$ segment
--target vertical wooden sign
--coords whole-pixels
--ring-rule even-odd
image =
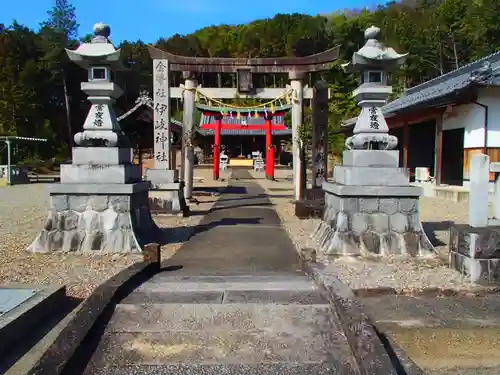
[[[312,157],[313,177],[312,182],[314,187],[322,187],[322,182],[327,180],[328,166],[328,87],[325,81],[318,81],[315,85],[313,93],[312,135]]]
[[[154,104],[154,147],[155,169],[171,169],[171,134],[170,111],[169,69],[169,62],[165,59],[153,59],[154,70],[153,96]]]

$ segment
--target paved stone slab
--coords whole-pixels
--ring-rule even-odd
[[[111,367],[86,373],[94,375],[195,375],[280,375],[284,374],[289,375],[350,375],[357,374],[346,364],[333,360],[327,363],[298,364],[290,363],[245,364],[196,364],[192,365],[184,364],[179,364],[167,366],[141,366]]]
[[[120,333],[106,334],[103,338],[98,349],[99,354],[95,359],[95,365],[104,367],[110,364],[117,366],[124,366],[140,364],[150,365],[186,363],[248,363],[271,362],[293,362],[297,363],[320,362],[325,362],[333,358],[346,360],[350,358],[350,349],[342,332],[333,327],[327,330],[316,330],[316,334],[300,332],[274,332],[266,330],[238,331],[177,331],[134,333]]]
[[[121,304],[117,306],[108,328],[108,332],[151,332],[174,331],[218,331],[223,330],[232,331],[236,329],[246,331],[263,330],[287,332],[300,332],[304,335],[311,334],[311,328],[331,330],[336,325],[331,320],[331,311],[329,305],[304,305],[244,304],[219,305],[213,304],[166,304],[133,305]]]
[[[252,282],[214,282],[210,283],[198,282],[179,282],[175,283],[171,282],[162,283],[158,282],[154,283],[145,283],[135,290],[139,291],[162,292],[168,293],[181,291],[184,292],[220,291],[245,291],[252,290],[257,291],[261,290],[278,291],[288,291],[292,290],[297,291],[303,291],[307,292],[315,290],[315,286],[312,282],[305,278],[297,279],[293,280],[285,281],[273,281],[269,280],[263,281],[256,279]]]
[[[482,297],[431,297],[427,296],[417,297],[399,296],[392,295],[376,297],[363,298],[363,304],[378,323],[385,326],[416,327],[443,327],[441,328],[500,326],[500,296],[493,295]]]
[[[299,278],[303,280],[305,273],[301,271],[283,272],[278,273],[274,272],[257,272],[253,274],[244,273],[240,274],[229,273],[224,275],[222,271],[220,275],[186,275],[182,274],[178,275],[174,272],[160,272],[146,282],[149,284],[152,283],[168,283],[191,282],[210,284],[213,283],[236,283],[287,282],[297,281]],[[226,272],[231,272],[230,270]]]
[[[226,304],[235,303],[249,303],[266,304],[270,303],[277,304],[317,304],[328,303],[317,291],[308,292],[300,291],[228,291],[224,293],[222,303]]]
[[[121,301],[122,304],[145,304],[160,303],[165,304],[198,303],[202,304],[209,303],[222,304],[223,292],[219,291],[213,292],[209,291],[201,292],[182,292],[162,293],[145,291],[143,292],[138,291],[131,294]]]

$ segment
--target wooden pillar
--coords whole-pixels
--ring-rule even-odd
[[[409,126],[406,122],[403,126],[403,166],[404,168],[408,168],[408,157],[409,137]]]
[[[272,143],[272,126],[271,115],[267,115],[265,119],[266,129],[266,155],[265,159],[266,165],[266,178],[270,180],[274,180],[274,147]]]
[[[442,180],[442,156],[443,140],[442,117],[438,117],[436,120],[436,127],[435,150],[435,166],[434,170],[435,180],[436,185],[440,185]]]
[[[221,133],[222,121],[220,116],[216,116],[216,122],[214,138],[213,157],[213,176],[214,180],[218,180],[220,176],[220,157],[221,137]]]

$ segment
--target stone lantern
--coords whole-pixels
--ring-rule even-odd
[[[397,138],[388,134],[388,127],[381,109],[392,91],[392,87],[388,85],[388,74],[404,63],[407,54],[399,54],[391,48],[386,47],[376,39],[380,29],[372,26],[365,31],[366,44],[353,55],[352,61],[343,66],[346,71],[359,73],[361,77],[361,85],[352,93],[361,108],[352,136],[345,141],[347,149],[343,154],[343,165],[334,167],[333,181],[324,182],[325,200],[324,216],[314,236],[322,252],[327,255],[378,255],[383,256],[400,255],[419,256],[432,254],[434,249],[422,228],[419,213],[419,197],[422,192],[421,187],[410,186],[408,169],[399,167],[399,151],[394,149],[397,145]]]
[[[360,74],[361,85],[352,93],[361,108],[355,127],[353,131],[354,135],[346,140],[346,148],[351,149],[370,149],[391,150],[397,146],[397,138],[388,134],[388,127],[383,115],[381,109],[392,92],[392,87],[388,85],[388,74],[402,65],[405,61],[407,54],[398,54],[394,49],[384,46],[376,38],[381,29],[373,26],[365,31],[366,44],[359,50],[353,54],[352,61],[342,66],[348,72]]]
[[[112,79],[115,70],[122,68],[120,61],[120,50],[116,50],[108,38],[110,34],[109,26],[97,23],[94,27],[95,34],[90,43],[81,44],[75,51],[66,50],[68,56],[71,61],[88,70],[88,81],[81,84],[81,88],[88,96],[91,106],[83,126],[83,131],[76,134],[74,140],[77,146],[72,148],[72,164],[61,165],[60,174],[60,183],[48,186],[51,199],[51,207],[47,221],[41,233],[29,248],[30,251],[39,252],[62,251],[104,253],[124,253],[141,251],[142,246],[151,241],[160,242],[160,230],[153,222],[149,211],[148,196],[150,183],[141,181],[140,167],[132,163],[132,150],[128,139],[119,126],[112,106],[115,100],[122,95],[122,91]]]

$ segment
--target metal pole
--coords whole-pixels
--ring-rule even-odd
[[[10,140],[6,140],[7,148],[7,181],[8,185],[11,185],[11,142]]]

